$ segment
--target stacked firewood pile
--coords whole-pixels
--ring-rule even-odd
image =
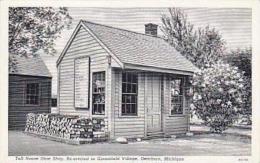
[[[107,138],[107,125],[106,121],[103,120],[105,119],[92,119],[93,127],[93,141],[99,141],[106,140]]]
[[[27,119],[25,128],[25,132],[33,133],[38,134],[57,137],[68,139],[83,139],[90,142],[97,141],[102,141],[107,139],[107,125],[106,120],[98,118],[100,119],[81,118],[78,116],[73,116],[53,114],[36,114],[30,113],[27,115]]]

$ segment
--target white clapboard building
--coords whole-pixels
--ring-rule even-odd
[[[196,67],[160,37],[157,37],[157,25],[149,23],[145,25],[145,34],[138,33],[122,29],[81,20],[75,30],[57,61],[58,77],[58,109],[61,114],[66,114],[79,115],[85,117],[97,117],[104,118],[107,122],[110,139],[122,136],[128,138],[141,138],[185,133],[189,131],[189,121],[190,115],[189,111],[190,91],[190,87],[189,80],[196,68]]]

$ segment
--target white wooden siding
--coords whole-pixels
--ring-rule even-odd
[[[152,82],[146,78],[152,73],[144,72],[139,72],[138,79],[138,116],[121,116],[121,110],[122,88],[122,74],[121,70],[113,70],[112,73],[112,80],[111,78],[112,84],[111,119],[112,119],[111,124],[111,137],[114,138],[122,136],[129,138],[145,137],[147,133],[146,110],[147,107],[151,106],[152,101],[147,101],[146,97],[150,96],[151,92],[150,88],[146,86],[148,82]],[[170,80],[169,75],[165,74],[162,81],[162,95],[161,99],[162,103],[161,102],[162,112],[162,131],[166,134],[179,134],[187,132],[189,127],[188,122],[189,122],[188,107],[185,103],[185,110],[183,115],[174,116],[170,115]],[[154,104],[156,101],[153,101]]]
[[[163,121],[164,127],[163,125],[163,130],[165,134],[179,134],[186,133],[189,129],[189,108],[185,101],[184,108],[184,114],[182,115],[170,115],[171,101],[170,79],[167,75],[164,78],[164,96],[163,115]]]
[[[112,88],[114,88],[112,94],[112,124],[112,132],[111,136],[116,138],[117,137],[123,136],[129,138],[144,137],[144,130],[145,126],[144,117],[145,112],[144,105],[144,75],[140,73],[139,72],[138,79],[138,103],[137,116],[121,116],[121,112],[122,86],[122,71],[118,70],[116,70],[112,71],[113,75],[112,74],[113,79]]]
[[[59,65],[58,69],[59,69],[58,73],[59,77],[58,76],[59,82],[59,102],[58,106],[61,114],[71,114],[76,115],[87,116],[87,117],[91,116],[92,106],[92,72],[105,71],[106,73],[106,82],[109,84],[106,84],[106,112],[108,109],[109,104],[110,106],[109,97],[107,94],[111,89],[110,86],[110,74],[108,70],[108,66],[107,53],[99,44],[85,29],[81,27],[72,42],[70,46],[67,50]],[[90,109],[75,109],[74,104],[74,62],[75,58],[81,57],[83,56],[90,56],[91,63],[90,66]]]

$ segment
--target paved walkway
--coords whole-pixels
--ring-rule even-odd
[[[197,135],[190,137],[186,137],[174,139],[160,139],[150,140],[139,142],[131,142],[128,144],[102,143],[94,144],[74,145],[70,145],[62,143],[39,138],[34,136],[30,136],[20,131],[9,131],[9,156],[32,155],[47,155],[54,156],[61,155],[59,156],[74,155],[134,155],[145,156],[152,155],[163,156],[167,155],[176,156],[193,156],[204,155],[229,156],[234,155],[245,156],[250,155],[250,151],[251,147],[250,139],[241,137],[234,138],[233,136],[208,134],[204,135]]]

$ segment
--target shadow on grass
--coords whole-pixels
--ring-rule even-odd
[[[191,139],[212,138],[216,139],[217,140],[232,141],[234,142],[239,141],[237,142],[251,143],[251,135],[247,133],[250,132],[251,132],[251,128],[245,127],[240,127],[238,126],[232,127],[228,130],[223,132],[224,133],[215,133],[211,132],[207,126],[203,125],[197,125],[197,124],[191,126],[191,132],[195,135],[191,137],[190,137]],[[186,136],[185,138],[189,138],[189,137]],[[248,134],[245,134],[246,133]]]

